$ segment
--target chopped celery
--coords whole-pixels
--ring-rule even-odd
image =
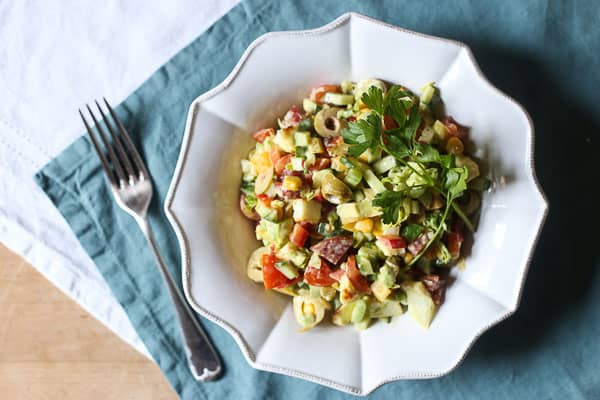
[[[354,323],[358,323],[364,320],[367,315],[367,304],[365,300],[361,299],[360,299],[356,301],[351,314],[351,322]]]
[[[389,155],[374,163],[373,168],[376,173],[380,175],[390,170],[397,165],[397,163],[395,157],[391,155]]]
[[[323,102],[328,104],[339,105],[337,106],[352,104],[354,101],[354,96],[347,94],[336,93],[328,92],[323,97]]]
[[[353,167],[348,170],[344,179],[344,182],[354,188],[355,187],[361,182],[363,176],[362,175],[361,171],[357,168]]]
[[[370,187],[378,193],[380,193],[386,191],[386,189],[384,185],[383,184],[370,169],[368,169],[364,171],[364,176],[365,180]]]

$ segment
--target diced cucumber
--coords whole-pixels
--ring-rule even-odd
[[[358,168],[354,167],[349,169],[344,178],[344,182],[346,183],[353,188],[357,186],[361,181],[363,177],[363,176],[361,172]]]
[[[255,210],[259,215],[260,217],[268,220],[272,222],[277,222],[280,216],[280,211],[277,210],[277,209],[266,206],[261,200],[261,202],[257,202],[255,209]]]
[[[339,106],[346,105],[354,103],[354,96],[349,94],[345,94],[328,92],[323,96],[323,102],[329,104],[337,105]]]
[[[386,191],[386,187],[383,184],[370,169],[366,169],[363,174],[366,182],[376,193],[380,193]]]
[[[422,93],[421,91],[420,101],[425,104],[429,104],[434,95],[436,90],[432,81],[421,88]]]
[[[288,241],[289,234],[291,233],[293,227],[293,223],[291,219],[286,219],[280,222],[272,222],[262,218],[256,229],[257,239],[262,240],[265,246],[273,245],[277,248],[279,248]]]
[[[358,207],[357,203],[344,203],[336,206],[336,212],[340,218],[342,225],[358,221],[361,217]]]
[[[403,309],[399,301],[386,301],[382,302],[376,301],[370,301],[368,310],[370,318],[384,318],[397,316],[403,314]]]
[[[313,252],[308,262],[307,267],[316,268],[316,269],[320,269],[321,265],[321,260],[318,254]]]
[[[354,323],[359,323],[363,321],[366,317],[367,315],[367,303],[364,299],[360,299],[356,301],[351,314],[351,322]]]
[[[276,145],[284,151],[290,153],[295,153],[294,136],[294,129],[279,129],[276,134],[274,140],[273,140]]]
[[[341,157],[335,157],[331,158],[331,168],[336,171],[339,172],[344,172],[348,170],[348,168],[347,164],[342,161],[345,158]]]
[[[382,214],[381,208],[377,207],[373,207],[372,202],[373,201],[369,199],[365,199],[363,200],[362,200],[357,203],[358,205],[360,216],[364,218],[370,218],[378,216]]]
[[[446,126],[440,121],[436,120],[433,125],[433,129],[435,132],[437,136],[440,141],[445,141],[446,137],[447,137],[448,133]]]
[[[305,264],[308,259],[308,255],[306,250],[298,248],[290,242],[287,242],[277,253],[277,257],[281,259],[289,261],[295,266],[299,268],[303,268]]]
[[[419,142],[428,144],[432,142],[436,134],[436,132],[432,127],[428,126],[426,126],[421,133],[420,137],[419,138]]]
[[[397,163],[395,157],[391,155],[389,155],[374,163],[373,168],[376,173],[380,175],[390,170],[397,165]]]
[[[298,222],[307,222],[315,224],[319,222],[321,214],[321,204],[318,202],[313,200],[309,201],[302,199],[297,199],[293,201],[293,219]]]
[[[299,276],[298,270],[293,266],[291,262],[283,260],[275,263],[275,268],[281,272],[284,276],[289,279],[293,279]]]
[[[429,293],[422,282],[405,282],[402,286],[407,295],[408,311],[411,316],[423,327],[427,329],[431,323],[436,311],[436,307]]]
[[[317,107],[317,104],[311,100],[307,98],[306,98],[304,99],[303,100],[303,107],[304,111],[308,114],[312,114],[316,111]]]
[[[354,114],[354,111],[351,109],[339,109],[336,115],[338,119],[347,119]]]
[[[255,169],[253,164],[249,161],[245,159],[241,159],[241,167],[243,176],[242,179],[247,182],[255,179],[257,175],[256,169]]]
[[[297,147],[299,146],[304,147],[308,147],[310,142],[311,137],[309,132],[300,132],[298,131],[294,133],[295,145]]]
[[[325,150],[323,145],[321,139],[316,137],[311,137],[308,146],[308,151],[313,154],[319,154],[324,152]]]
[[[374,271],[371,260],[367,257],[359,255],[357,255],[356,259],[360,273],[363,275],[371,275],[375,272]]]
[[[336,325],[343,326],[348,324],[351,320],[353,310],[355,303],[351,301],[350,303],[342,304],[334,313],[332,317],[332,322]]]
[[[352,93],[353,90],[355,85],[354,82],[353,82],[349,80],[343,80],[340,85],[343,93],[346,94]]]
[[[300,157],[292,157],[291,160],[292,170],[295,171],[304,171],[304,158]]]

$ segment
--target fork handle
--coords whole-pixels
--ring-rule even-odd
[[[191,371],[196,380],[203,381],[210,381],[218,378],[222,368],[220,360],[216,352],[205,333],[197,321],[191,309],[182,295],[167,268],[163,259],[160,254],[149,224],[145,218],[137,217],[136,220],[149,243],[163,278],[168,290],[179,321],[180,331],[183,340],[187,360]]]

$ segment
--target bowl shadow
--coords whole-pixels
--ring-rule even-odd
[[[593,134],[600,131],[600,124],[578,106],[579,99],[551,78],[542,63],[533,58],[511,50],[492,47],[488,44],[469,43],[484,74],[493,84],[523,105],[528,111],[533,121],[535,130],[535,167],[539,181],[549,201],[550,209],[533,256],[519,306],[515,314],[483,335],[474,347],[471,357],[508,357],[516,352],[535,352],[546,337],[559,327],[584,299],[590,288],[595,274],[598,257],[594,250],[597,240],[596,226],[600,221],[600,217],[587,188],[600,182],[600,168],[594,165],[597,157],[591,144]]]

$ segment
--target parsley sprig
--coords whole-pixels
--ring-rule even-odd
[[[472,224],[455,202],[467,188],[468,170],[464,167],[456,167],[454,155],[440,153],[433,145],[417,142],[416,136],[421,120],[418,97],[399,86],[392,86],[384,96],[380,88],[372,86],[362,95],[361,102],[371,110],[366,117],[350,124],[342,133],[344,140],[349,146],[348,153],[356,158],[369,149],[374,151],[379,148],[391,155],[402,165],[408,167],[424,181],[426,186],[441,194],[445,200],[445,206],[440,221],[434,230],[432,237],[420,252],[411,261],[408,266],[415,264],[447,228],[446,221],[452,209],[463,220],[468,228],[472,230]],[[382,209],[382,221],[386,224],[397,224],[406,192],[388,190],[376,195],[372,204]],[[424,164],[433,164],[442,171],[436,179],[428,174]],[[413,237],[425,233],[409,224],[403,231]],[[383,123],[385,117],[392,119],[396,126],[390,127]],[[419,163],[419,168],[415,168],[415,163]]]

